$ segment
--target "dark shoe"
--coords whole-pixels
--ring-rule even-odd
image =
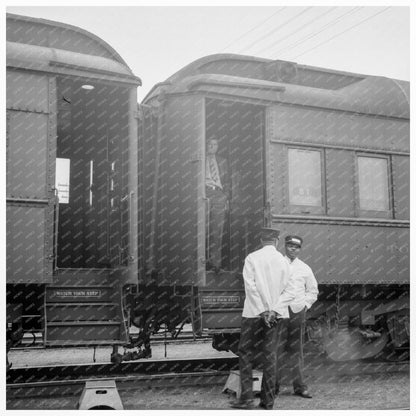
[[[254,405],[253,400],[248,400],[242,401],[238,400],[230,403],[230,406],[233,408],[247,410],[254,409]]]
[[[310,398],[308,399],[312,398],[312,395],[306,390],[302,391],[298,391],[293,394],[304,398]]]
[[[269,407],[262,402],[260,402],[257,407],[257,408],[265,410],[273,410],[273,406]]]

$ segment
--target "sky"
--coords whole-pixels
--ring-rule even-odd
[[[385,4],[373,6],[360,3],[338,7],[333,4],[318,6],[304,1],[301,6],[290,6],[286,3],[273,2],[276,6],[235,5],[225,7],[211,6],[161,6],[157,7],[145,6],[78,6],[75,0],[72,6],[14,6],[12,2],[8,2],[7,12],[59,21],[77,26],[91,32],[104,40],[118,52],[136,75],[142,79],[143,85],[138,90],[138,100],[141,101],[153,85],[164,80],[189,63],[204,56],[217,53],[235,53],[271,59],[287,60],[303,64],[364,74],[384,76],[408,81],[410,77],[410,7]]]

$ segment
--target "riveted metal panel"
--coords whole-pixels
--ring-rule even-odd
[[[358,277],[365,282],[367,279],[372,283],[392,282],[408,283],[408,273],[406,273],[405,267],[398,268],[398,259],[402,256],[399,251],[393,249],[391,245],[400,244],[400,248],[404,243],[408,247],[407,239],[404,232],[398,233],[393,229],[385,230],[381,228],[367,227],[362,227],[357,239],[357,250],[356,254],[358,270]]]
[[[275,221],[272,225],[281,230],[282,239],[286,234],[295,234],[303,237],[304,242],[300,256],[312,269],[319,284],[370,284],[409,283],[409,231],[407,227],[400,228],[384,226],[347,225],[328,224],[323,221],[318,223],[295,222],[291,219]],[[284,252],[283,244],[279,249]]]
[[[7,219],[7,250],[7,283],[29,283],[31,282],[44,283],[51,281],[50,269],[45,271],[45,266],[48,262],[47,254],[50,247],[47,243],[47,236],[46,232],[48,217],[48,206],[29,206],[25,204],[9,204],[6,211]]]
[[[10,112],[9,117],[7,175],[7,196],[26,198],[45,198],[47,194],[47,189],[48,153],[48,116],[44,114],[24,112]]]
[[[267,188],[268,188],[271,213],[276,215],[277,214],[288,213],[287,193],[285,191],[285,185],[287,182],[287,163],[286,146],[284,145],[272,143],[269,147],[269,161],[267,167]]]
[[[6,89],[7,93],[6,98],[7,109],[10,109],[22,111],[39,112],[48,113],[49,109],[48,101],[49,97],[48,79],[47,77],[25,72],[8,70],[7,72]]]
[[[354,216],[355,210],[354,181],[354,152],[345,150],[326,149],[326,179],[327,201],[328,216],[350,217]]]
[[[354,114],[328,110],[304,108],[280,105],[273,107],[272,140],[287,140],[312,144],[317,143],[327,145],[337,145],[348,146],[358,149],[375,149],[404,152],[409,150],[409,121]]]
[[[394,213],[394,217],[397,219],[409,219],[410,213],[410,158],[407,156],[398,156],[394,155],[392,158],[392,172]]]

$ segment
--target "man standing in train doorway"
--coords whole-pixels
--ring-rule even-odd
[[[245,260],[243,272],[245,291],[245,298],[241,322],[241,332],[238,353],[239,359],[241,394],[239,400],[232,402],[231,407],[241,409],[254,409],[253,396],[253,366],[262,365],[263,373],[261,387],[259,409],[273,409],[275,394],[277,341],[281,323],[288,317],[288,305],[294,298],[294,288],[289,285],[289,265],[277,248],[279,237],[279,230],[263,228],[260,237],[262,248],[249,254]]]
[[[206,156],[206,197],[208,202],[207,215],[207,242],[208,254],[207,269],[213,269],[217,274],[220,270],[222,261],[222,242],[230,192],[230,186],[228,168],[228,163],[226,159],[216,154],[219,146],[217,139],[210,139],[207,141]]]
[[[285,239],[285,259],[289,266],[291,283],[295,289],[295,298],[289,303],[289,319],[282,320],[282,327],[279,336],[277,352],[276,383],[275,394],[279,394],[282,367],[283,363],[289,363],[288,367],[291,371],[294,394],[304,398],[312,398],[304,379],[303,370],[304,365],[303,348],[303,339],[305,328],[305,315],[307,311],[317,299],[318,293],[318,285],[311,268],[305,263],[298,258],[302,246],[303,240],[300,236],[288,235]]]

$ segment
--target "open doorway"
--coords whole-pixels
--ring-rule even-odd
[[[60,78],[57,84],[58,105],[56,183],[59,200],[59,211],[57,235],[57,268],[108,268],[121,263],[124,249],[123,237],[129,236],[126,229],[125,212],[128,207],[123,205],[123,196],[127,194],[128,178],[127,162],[128,154],[128,91],[118,86],[84,82],[70,78]]]
[[[229,198],[229,208],[226,212],[221,251],[221,266],[224,270],[241,271],[246,255],[250,252],[258,248],[258,231],[263,226],[264,218],[265,195],[264,188],[264,118],[264,107],[256,105],[228,100],[206,99],[206,140],[215,139],[218,143],[218,155],[227,160],[230,187]],[[210,254],[208,251],[205,255],[209,258]],[[207,252],[210,244],[207,244]]]

